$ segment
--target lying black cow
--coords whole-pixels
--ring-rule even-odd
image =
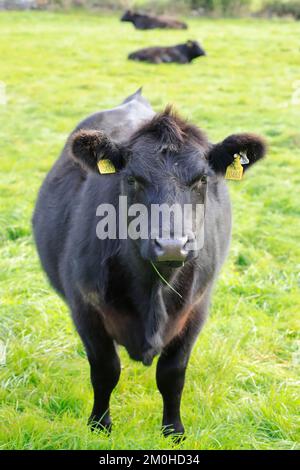
[[[126,22],[130,22],[136,27],[134,28],[144,30],[151,29],[186,29],[188,28],[187,24],[167,17],[160,16],[156,17],[144,14],[136,13],[128,9],[121,18],[121,21]]]
[[[128,59],[138,61],[143,61],[156,64],[163,63],[180,63],[182,64],[189,63],[196,58],[202,56],[206,55],[205,51],[197,41],[187,41],[187,43],[169,47],[151,47],[138,50],[128,55]]]
[[[115,140],[110,137],[110,131],[104,132],[109,121],[105,113],[98,113],[84,121],[70,136],[60,157],[45,179],[40,191],[33,220],[34,234],[40,258],[52,284],[69,305],[74,322],[85,346],[91,369],[91,379],[94,390],[94,404],[89,421],[92,428],[111,428],[109,409],[110,396],[119,379],[120,365],[116,344],[123,345],[132,359],[149,366],[155,356],[159,356],[156,375],[158,387],[163,399],[163,434],[185,432],[180,417],[180,405],[187,365],[192,348],[207,316],[212,288],[229,247],[231,227],[230,199],[223,175],[239,153],[247,156],[245,169],[263,157],[266,148],[261,138],[251,134],[238,134],[227,137],[223,142],[211,144],[201,130],[185,121],[169,109],[146,120],[127,138],[117,128],[127,126],[126,114],[114,130]],[[199,203],[205,201],[204,218],[199,219],[197,225],[189,225],[182,237],[165,238],[153,233],[152,223],[148,226],[146,238],[135,239],[123,237],[100,239],[96,233],[99,220],[95,213],[100,204],[109,204],[119,212],[121,195],[127,197],[129,205],[141,204],[150,209],[151,204],[180,205],[189,204],[194,210]],[[107,174],[100,174],[97,167],[105,162],[109,159],[117,171]],[[193,242],[201,230],[204,234],[204,246],[196,247]],[[122,106],[113,111],[116,120],[125,111]],[[187,243],[192,243],[194,249],[187,249]],[[141,113],[145,118],[149,110]],[[150,106],[143,103],[145,110]]]

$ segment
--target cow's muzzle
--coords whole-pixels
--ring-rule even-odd
[[[181,263],[185,261],[188,255],[187,245],[188,241],[188,237],[186,236],[178,238],[171,239],[161,238],[157,238],[153,241],[155,258],[157,262],[170,262]]]

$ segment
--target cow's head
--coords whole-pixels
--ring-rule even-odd
[[[186,48],[188,55],[189,58],[192,59],[202,56],[205,56],[206,54],[205,50],[203,48],[199,43],[200,42],[188,40],[186,43]]]
[[[252,134],[238,134],[227,137],[224,141],[214,145],[209,142],[201,130],[181,119],[168,107],[164,112],[155,116],[152,120],[137,131],[126,145],[117,145],[101,132],[81,130],[74,135],[72,143],[72,155],[85,169],[98,172],[97,162],[103,158],[111,160],[119,173],[120,181],[120,194],[127,195],[129,207],[139,203],[148,209],[147,237],[131,240],[142,258],[163,265],[177,266],[196,257],[199,251],[198,235],[205,221],[203,208],[205,204],[208,186],[219,183],[224,176],[228,166],[233,163],[236,154],[242,153],[247,156],[248,163],[244,166],[245,170],[265,155],[265,144],[261,138]],[[162,207],[171,209],[169,219],[161,217],[151,220],[153,207]],[[178,208],[182,209],[182,219],[176,217]],[[188,214],[193,216],[185,219],[185,208]]]
[[[125,12],[121,18],[121,21],[127,22],[125,21],[131,22],[133,20],[135,15],[134,14],[132,10],[129,10],[125,11]]]

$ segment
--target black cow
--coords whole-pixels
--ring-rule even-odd
[[[206,53],[200,44],[196,41],[188,41],[184,44],[180,44],[175,46],[167,47],[151,47],[138,50],[128,55],[128,59],[132,60],[141,61],[158,64],[161,63],[180,63],[182,64],[189,63],[196,58],[201,56],[205,56]]]
[[[134,28],[143,30],[152,29],[186,29],[188,28],[187,24],[167,17],[160,16],[156,17],[144,14],[136,13],[128,9],[121,18],[121,21],[126,22],[130,22],[136,27]]]
[[[109,401],[111,393],[119,380],[120,363],[115,344],[123,345],[132,359],[149,366],[155,356],[159,356],[156,375],[158,387],[163,399],[163,434],[182,435],[184,431],[180,416],[180,405],[187,366],[192,347],[207,316],[212,287],[228,251],[231,228],[230,200],[224,178],[225,171],[239,152],[247,156],[247,168],[264,156],[265,145],[261,138],[251,134],[238,134],[227,137],[223,142],[211,144],[201,130],[182,119],[168,108],[144,123],[123,143],[112,140],[103,130],[100,119],[92,118],[93,128],[87,129],[80,125],[70,136],[60,157],[45,179],[40,191],[33,219],[34,235],[42,264],[53,286],[69,305],[75,325],[86,349],[91,371],[91,379],[94,390],[94,404],[89,421],[92,429],[110,429]],[[95,215],[98,205],[110,203],[116,210],[120,209],[119,195],[127,196],[129,205],[138,203],[150,208],[151,204],[183,205],[190,204],[194,211],[197,203],[205,201],[204,217],[179,237],[162,238],[151,233],[153,226],[149,225],[146,238],[135,239],[123,237],[99,239],[96,233],[99,218]],[[116,173],[100,175],[97,163],[107,158],[115,165]],[[192,243],[201,229],[205,235],[202,249]],[[187,251],[187,243],[195,247]]]

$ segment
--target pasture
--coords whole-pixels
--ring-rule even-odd
[[[6,85],[7,103],[0,104],[1,163],[0,180],[0,341],[6,348],[6,362],[3,353],[0,368],[0,449],[172,449],[172,443],[160,436],[161,398],[155,384],[155,362],[150,369],[130,360],[121,348],[122,371],[120,381],[112,396],[111,411],[114,426],[111,436],[91,434],[86,425],[92,399],[88,363],[81,343],[72,325],[67,308],[50,287],[40,267],[31,233],[31,215],[39,186],[62,148],[68,134],[82,118],[97,110],[113,107],[142,85],[146,96],[158,111],[168,103],[174,103],[181,113],[206,130],[211,140],[216,141],[234,132],[251,131],[264,135],[269,143],[268,157],[248,173],[242,182],[230,182],[234,219],[231,250],[214,292],[210,317],[195,346],[188,370],[182,405],[182,415],[188,437],[180,446],[187,449],[300,449],[299,419],[299,370],[300,356],[299,321],[299,292],[297,288],[297,262],[299,265],[300,104],[299,22],[246,19],[190,19],[188,31],[137,31],[129,24],[119,22],[117,16],[76,13],[63,14],[40,12],[22,13],[2,12],[0,16],[1,82]],[[127,54],[140,47],[177,44],[187,39],[199,40],[207,51],[207,57],[198,59],[191,65],[166,64],[159,66],[126,61]]]

